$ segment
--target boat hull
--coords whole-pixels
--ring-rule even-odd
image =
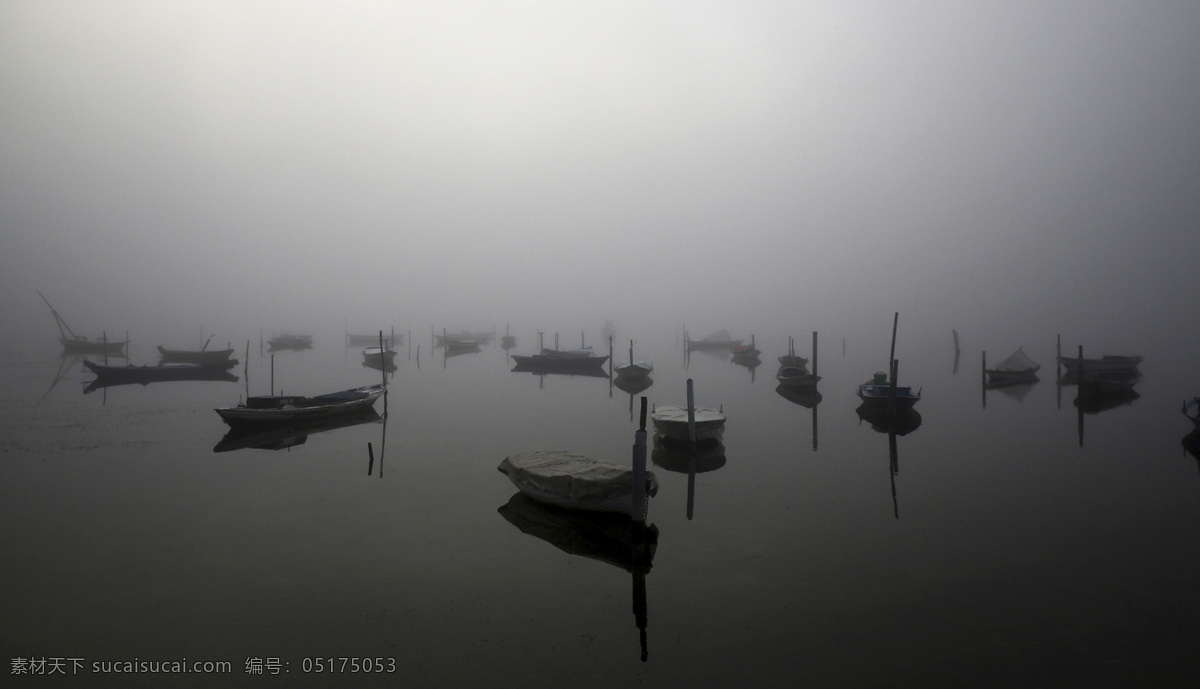
[[[237,364],[238,360],[230,358],[234,349],[214,350],[173,350],[164,348],[160,344],[157,348],[163,363],[184,363],[218,367],[229,368]]]
[[[215,409],[219,416],[232,427],[280,424],[291,424],[324,420],[358,412],[371,407],[384,392],[383,385],[373,385],[310,398],[298,396],[266,396],[249,398],[248,403],[233,407]]]
[[[562,450],[539,450],[508,455],[497,467],[522,493],[539,502],[557,507],[585,511],[631,514],[633,503],[633,469]],[[645,500],[657,493],[658,481],[652,471],[646,470]]]
[[[627,362],[623,362],[620,364],[616,365],[614,369],[617,376],[631,380],[647,378],[651,373],[653,369],[652,365],[646,363],[640,362],[631,363]]]
[[[869,382],[859,386],[857,394],[864,404],[880,407],[885,407],[889,405],[890,389],[886,384],[881,385]],[[894,403],[897,410],[910,409],[920,400],[920,394],[912,392],[911,387],[897,385]]]
[[[577,369],[587,370],[600,368],[608,359],[608,355],[579,357],[568,357],[537,355],[511,355],[514,362],[525,370],[532,370],[543,369],[555,371]]]
[[[1128,356],[1108,355],[1097,359],[1083,358],[1083,364],[1084,376],[1096,372],[1125,372],[1129,373],[1136,372],[1144,357],[1139,356]],[[1080,361],[1078,357],[1067,357],[1059,356],[1058,361],[1068,372],[1078,374],[1080,367]]]

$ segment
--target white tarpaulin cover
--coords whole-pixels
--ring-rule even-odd
[[[1037,370],[1040,366],[1029,358],[1023,351],[1023,349],[1019,347],[1012,355],[992,368],[991,370],[1016,373],[1021,372],[1029,372]]]
[[[560,506],[594,510],[615,511],[628,510],[632,492],[632,468],[598,460],[564,450],[538,450],[509,455],[497,467],[522,491],[534,498]],[[651,470],[646,472],[646,495],[651,496],[657,493],[658,481]]]
[[[688,412],[686,408],[673,405],[660,405],[655,408],[651,416],[656,429],[660,433],[666,436],[684,440],[688,439]],[[724,428],[726,417],[721,411],[709,408],[696,408],[694,412],[694,417],[697,439],[706,439],[719,438]]]

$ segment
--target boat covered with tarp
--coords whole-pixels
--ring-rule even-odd
[[[679,441],[691,441],[689,433],[689,412],[687,408],[674,405],[659,405],[650,413],[656,431],[666,438]],[[705,408],[694,408],[693,413],[695,432],[695,440],[719,440],[722,436],[727,416],[719,409]]]
[[[564,450],[535,450],[508,455],[497,467],[521,492],[537,501],[563,508],[602,512],[631,513],[633,494],[633,468],[612,463]],[[644,494],[647,500],[658,492],[658,481],[652,471],[646,471]]]
[[[1028,355],[1024,353],[1023,348],[1019,347],[1012,355],[990,368],[985,369],[988,384],[992,386],[1008,385],[1029,382],[1037,380],[1036,372],[1040,369],[1040,365],[1032,360]]]

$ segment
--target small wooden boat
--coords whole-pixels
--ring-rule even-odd
[[[534,500],[559,507],[580,510],[630,514],[633,500],[633,469],[564,450],[538,450],[508,455],[497,467],[521,492]],[[647,500],[658,492],[658,481],[652,471],[645,471],[645,494]]]
[[[339,416],[287,424],[254,425],[232,427],[212,450],[217,453],[247,448],[270,450],[281,450],[304,444],[310,435],[339,429],[357,425],[381,421],[381,416],[372,408],[364,408],[358,411]]]
[[[690,441],[689,430],[689,414],[686,408],[673,405],[661,405],[655,407],[651,415],[656,431],[665,438],[686,442]],[[722,436],[727,416],[720,410],[709,408],[695,408],[694,415],[696,440],[719,440]]]
[[[160,354],[160,363],[184,363],[223,368],[230,368],[239,362],[235,359],[231,359],[234,349],[214,350],[180,350],[168,349],[158,344],[157,348]]]
[[[1023,352],[1023,348],[1019,347],[1014,353],[992,368],[985,369],[988,385],[993,387],[1037,381],[1036,374],[1041,365],[1032,360]]]
[[[274,395],[250,397],[236,407],[216,408],[216,412],[229,426],[244,426],[260,424],[286,424],[311,421],[353,413],[373,406],[375,402],[384,392],[384,386],[377,384],[313,397]]]
[[[821,377],[810,373],[804,367],[784,365],[780,367],[776,374],[776,379],[780,385],[790,388],[811,388],[816,386]]]
[[[653,370],[653,365],[643,361],[636,361],[633,356],[633,343],[631,340],[629,352],[629,360],[617,364],[614,368],[616,375],[620,378],[628,380],[640,379],[648,377]]]
[[[434,336],[436,346],[445,346],[457,344],[462,345],[481,345],[490,343],[494,337],[494,333],[490,332],[477,332],[464,331],[456,333],[448,333],[444,332],[440,335],[436,334]]]
[[[365,360],[371,361],[379,363],[393,361],[396,355],[396,351],[387,344],[382,349],[378,346],[365,348],[362,353]]]
[[[1116,371],[1129,373],[1137,371],[1138,367],[1143,360],[1142,356],[1130,356],[1106,355],[1100,358],[1083,358],[1083,368],[1085,377],[1091,373]],[[1058,356],[1058,362],[1066,369],[1067,373],[1078,374],[1080,366],[1080,357]]]
[[[394,362],[396,352],[390,345],[386,344],[383,348],[377,346],[373,347],[369,347],[363,350],[363,366],[385,372],[395,372],[397,368]]]
[[[313,348],[312,339],[310,335],[281,334],[268,340],[269,349],[272,351],[283,350],[298,350],[309,349]]]
[[[629,380],[647,378],[653,370],[653,365],[643,361],[623,361],[614,367],[617,376]]]
[[[60,340],[64,353],[81,355],[92,354],[125,357],[128,341],[113,341],[103,337],[97,340],[90,340],[86,337],[77,335],[42,294],[39,290],[35,290],[50,309],[60,332]]]
[[[597,356],[591,353],[588,347],[588,354],[580,356],[561,356],[562,352],[557,354],[511,355],[513,360],[520,369],[525,371],[538,370],[562,371],[599,369],[609,359],[607,355]]]
[[[506,329],[505,333],[501,338],[501,347],[506,351],[511,349],[516,346],[516,337],[510,334],[508,325],[506,322]]]
[[[698,340],[687,339],[688,350],[719,349],[732,349],[742,344],[743,339],[732,339],[727,330],[721,330],[705,338]]]
[[[788,342],[788,353],[780,356],[777,359],[781,367],[798,367],[802,369],[806,368],[808,363],[808,359],[802,356],[798,356],[795,352],[794,338],[789,335]]]
[[[887,406],[889,402],[890,391],[891,387],[889,383],[887,373],[877,372],[872,380],[864,383],[858,387],[857,394],[864,403],[876,406]],[[921,390],[913,393],[910,386],[895,386],[895,410],[911,409],[921,398]]]

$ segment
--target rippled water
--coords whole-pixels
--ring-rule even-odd
[[[654,455],[662,489],[649,508],[657,540],[631,542],[620,526],[548,513],[521,501],[495,466],[510,452],[553,447],[628,463],[637,423],[636,399],[601,377],[518,374],[499,346],[447,359],[426,340],[401,347],[387,402],[387,418],[280,442],[288,448],[214,450],[228,431],[212,409],[269,389],[272,361],[255,346],[238,382],[175,382],[80,392],[91,377],[75,362],[32,347],[5,352],[0,487],[4,558],[3,647],[8,658],[82,658],[70,686],[363,685],[341,658],[381,658],[372,679],[394,686],[997,686],[1181,686],[1196,675],[1195,647],[1200,638],[1200,471],[1179,441],[1188,432],[1171,353],[1148,352],[1137,400],[1097,414],[1079,414],[1073,388],[1054,384],[1053,341],[1024,349],[1043,365],[1042,380],[1019,395],[980,389],[980,352],[963,352],[956,369],[950,337],[900,343],[901,378],[924,391],[918,427],[891,439],[858,417],[853,389],[887,361],[887,337],[822,335],[818,361],[823,400],[811,409],[776,393],[774,359],[786,349],[786,333],[759,334],[764,363],[752,371],[708,352],[684,358],[678,335],[663,332],[639,339],[637,356],[655,363],[649,403],[681,404],[690,377],[702,406],[722,406],[728,415],[723,456],[701,458],[689,478],[686,458]],[[297,394],[329,392],[379,380],[338,334],[317,334],[315,349],[274,356],[274,388]],[[93,662],[139,661],[226,661],[231,671],[221,677],[104,674]],[[531,353],[535,337],[523,333],[515,353]],[[262,660],[271,679],[246,673]],[[796,333],[801,354],[808,354],[808,333]]]

